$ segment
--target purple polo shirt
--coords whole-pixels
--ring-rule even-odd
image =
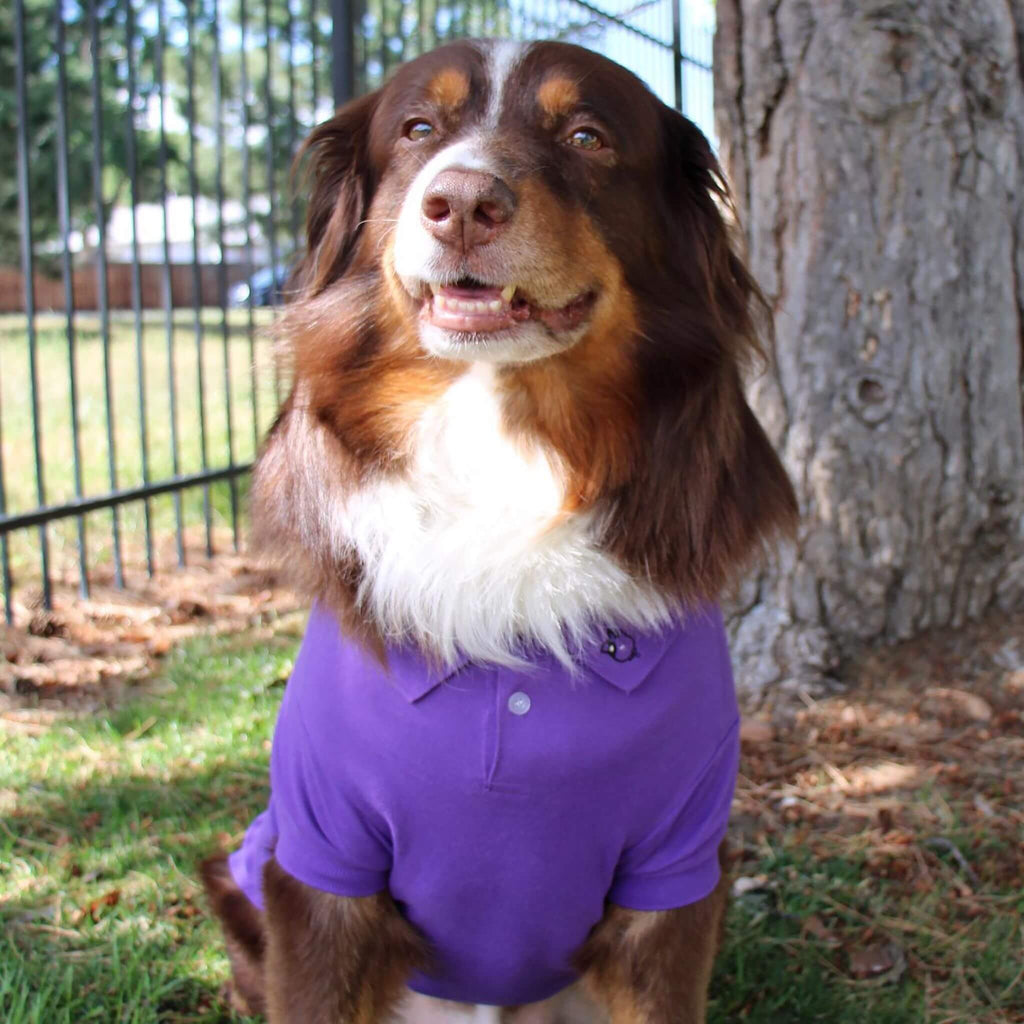
[[[716,850],[725,833],[738,765],[738,714],[723,626],[718,609],[706,609],[656,635],[601,629],[578,655],[579,672],[571,674],[548,654],[534,655],[526,669],[470,664],[439,672],[412,649],[391,650],[388,670],[341,633],[332,615],[315,607],[283,701],[273,741],[270,807],[255,819],[230,863],[234,877],[257,906],[262,906],[261,869],[272,851],[287,872],[316,889],[347,896],[366,896],[386,889],[429,942],[435,960],[428,972],[414,976],[410,987],[427,995],[473,1003],[513,1005],[544,999],[577,980],[569,962],[604,913],[605,901],[647,911],[682,906],[708,896],[720,876]]]

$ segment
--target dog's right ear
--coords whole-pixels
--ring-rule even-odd
[[[375,173],[369,154],[370,123],[379,101],[379,90],[347,103],[329,120],[315,128],[303,144],[296,158],[296,166],[302,166],[309,191],[306,226],[306,251],[293,276],[294,289],[309,298],[319,293],[345,273],[351,259],[376,186]]]

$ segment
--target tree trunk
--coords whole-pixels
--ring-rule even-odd
[[[784,682],[806,685],[827,676],[839,656],[866,641],[904,639],[931,627],[955,627],[992,609],[1018,608],[1024,595],[1024,421],[1022,417],[1022,341],[1024,337],[1024,0],[717,0],[716,111],[721,151],[748,233],[752,268],[774,307],[778,339],[776,367],[751,384],[754,404],[795,480],[803,516],[798,542],[743,592],[732,620],[738,681],[749,692]]]

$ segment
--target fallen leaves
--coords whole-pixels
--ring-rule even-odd
[[[992,717],[992,708],[988,701],[978,694],[959,689],[943,687],[931,687],[926,692],[921,705],[922,712],[932,714],[951,722],[961,721],[988,722]]]
[[[824,923],[818,915],[813,914],[803,921],[802,929],[803,933],[810,935],[818,942],[827,947],[838,947],[841,943],[841,939],[830,929]]]
[[[790,924],[779,940],[794,956],[809,949],[852,988],[896,985],[910,976],[926,990],[929,1007],[974,1005],[966,979],[972,958],[983,954],[988,936],[1013,927],[1024,869],[1024,664],[1024,615],[996,617],[975,627],[940,633],[892,649],[867,652],[848,661],[844,693],[805,702],[801,708],[769,694],[747,722],[733,820],[736,857],[732,897],[754,918]],[[1024,1001],[1010,1002],[1023,1012],[1003,1017],[994,1004],[990,1015],[936,1012],[935,1020],[1024,1021]],[[1010,972],[1002,999],[1019,983]],[[791,878],[793,856],[799,858],[799,875]],[[788,866],[765,870],[776,861]]]
[[[155,673],[159,659],[168,655],[179,641],[201,633],[230,633],[259,627],[266,620],[301,611],[297,596],[239,556],[221,556],[211,561],[197,559],[185,568],[162,572],[151,579],[141,572],[128,573],[128,589],[116,590],[95,579],[90,599],[82,600],[70,580],[54,584],[54,611],[42,611],[24,592],[17,595],[14,626],[0,625],[0,727],[31,733],[39,726],[23,718],[20,711],[47,709],[93,711],[117,702],[126,690]]]
[[[79,924],[87,918],[96,924],[99,920],[106,908],[115,907],[121,900],[121,890],[115,888],[88,903],[85,907],[80,908],[71,915],[72,924]]]
[[[882,940],[849,953],[848,968],[851,977],[857,980],[869,980],[874,984],[891,984],[897,982],[908,968],[906,954],[901,946],[893,942]]]
[[[775,728],[771,723],[763,720],[748,718],[743,718],[740,727],[740,738],[742,743],[758,744],[771,742],[775,737]]]
[[[79,825],[80,829],[87,832],[96,828],[102,821],[102,814],[98,811],[93,811],[86,815],[80,820]]]

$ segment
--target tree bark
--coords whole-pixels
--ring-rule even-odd
[[[795,481],[803,512],[799,540],[744,590],[731,617],[738,682],[749,693],[777,684],[810,685],[827,677],[839,657],[865,641],[905,639],[931,627],[955,627],[993,610],[1019,607],[1024,597],[1024,420],[1022,416],[1022,351],[1024,312],[1024,0],[717,0],[716,112],[721,154],[745,221],[752,268],[774,307],[777,336],[776,365],[751,385],[753,402]]]

